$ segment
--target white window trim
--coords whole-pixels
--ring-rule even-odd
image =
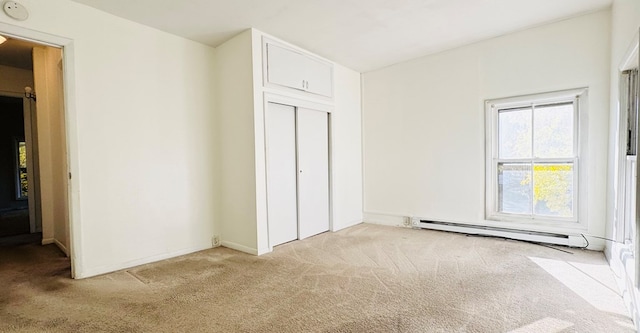
[[[587,171],[584,167],[587,153],[587,138],[586,131],[588,92],[587,88],[567,90],[505,98],[493,99],[485,101],[485,131],[486,135],[485,142],[485,169],[486,173],[485,184],[485,219],[490,221],[511,222],[508,227],[528,226],[558,228],[572,230],[587,230]],[[498,110],[513,107],[563,102],[574,99],[576,121],[574,121],[576,139],[574,142],[576,155],[574,159],[574,183],[577,189],[574,193],[574,218],[532,217],[497,212],[497,173],[494,167],[498,157]]]

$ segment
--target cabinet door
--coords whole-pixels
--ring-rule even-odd
[[[328,116],[326,112],[317,111],[299,108],[297,114],[297,141],[298,163],[298,238],[302,239],[329,230],[329,157],[328,134]]]
[[[305,75],[304,71],[306,60],[303,55],[272,44],[267,44],[267,72],[268,82],[300,90],[305,90],[306,85],[304,80]]]
[[[311,58],[305,58],[305,82],[306,80],[305,88],[308,92],[324,96],[331,97],[332,95],[332,66]]]
[[[333,70],[332,65],[299,53],[267,42],[267,82],[324,96],[331,97],[333,90]]]
[[[269,239],[270,247],[297,239],[298,235],[297,210],[296,165],[295,107],[291,106],[269,103],[267,109],[265,120],[267,168],[267,197],[268,219]]]

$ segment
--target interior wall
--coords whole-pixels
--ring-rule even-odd
[[[73,113],[67,115],[67,125],[71,126],[68,145],[75,166],[71,191],[82,195],[74,208],[72,252],[78,250],[78,256],[72,253],[75,277],[85,277],[208,248],[214,231],[214,205],[212,200],[215,187],[214,170],[214,49],[210,47],[114,16],[67,0],[27,0],[20,2],[29,9],[30,15],[26,21],[15,21],[0,12],[0,24],[8,24],[72,40],[72,46],[64,56],[73,58],[73,68],[64,70],[74,87],[66,93],[73,103]]]
[[[359,73],[338,64],[334,64],[335,102],[335,108],[331,115],[331,145],[332,157],[331,166],[332,186],[331,193],[333,205],[332,210],[332,230],[336,231],[362,222],[363,217],[362,212],[363,203],[362,180],[362,119],[361,96],[361,78]]]
[[[618,197],[618,187],[625,185],[618,182],[618,178],[624,170],[620,168],[620,157],[618,147],[619,143],[619,99],[620,95],[619,84],[620,67],[624,61],[630,46],[637,42],[640,25],[640,2],[636,0],[614,0],[611,11],[611,19],[612,23],[611,30],[610,94],[611,98],[609,123],[610,129],[609,144],[607,202],[607,238],[613,238],[616,234],[616,225],[618,210],[623,208],[624,198]],[[611,242],[607,242],[607,247],[605,253],[617,277],[624,299],[632,313],[637,329],[640,329],[640,311],[639,307],[640,293],[634,284],[636,272],[635,257],[632,252],[636,247],[630,249],[629,245]]]
[[[23,94],[25,86],[34,87],[33,71],[25,69],[0,65],[0,78],[2,78],[0,81],[0,91],[8,92],[17,93]]]
[[[216,51],[217,94],[219,97],[217,101],[216,139],[219,155],[217,173],[219,177],[217,192],[219,231],[223,245],[247,252],[257,254],[257,229],[255,157],[254,102],[253,93],[252,30],[247,30],[218,47]]]
[[[485,133],[484,100],[583,87],[589,87],[588,134],[588,155],[581,158],[581,172],[587,172],[588,183],[584,184],[589,194],[583,204],[588,206],[588,233],[604,237],[606,160],[608,124],[610,11],[606,10],[506,35],[367,73],[363,74],[364,188],[365,220],[371,222],[402,224],[402,216],[416,216],[438,221],[484,224],[485,186]],[[593,240],[592,248],[602,248],[603,243]]]
[[[41,218],[42,216],[42,244],[56,243],[65,253],[69,254],[68,215],[68,197],[67,182],[68,176],[66,142],[61,64],[62,64],[62,54],[61,49],[50,47],[38,46],[33,49],[34,75],[34,91],[37,97],[36,101],[37,111],[37,134],[39,157]]]

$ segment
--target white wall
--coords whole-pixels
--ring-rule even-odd
[[[588,135],[588,156],[582,160],[582,172],[587,172],[589,197],[585,203],[588,207],[588,234],[604,236],[606,159],[608,127],[609,53],[609,36],[610,14],[607,10],[507,35],[363,74],[364,144],[364,208],[366,221],[399,224],[402,216],[416,216],[434,220],[464,223],[484,224],[485,171],[484,166],[484,100],[489,99],[589,86]],[[594,240],[595,248],[602,247],[602,243]]]
[[[71,187],[72,196],[82,197],[74,202],[72,233],[72,257],[77,249],[80,255],[73,258],[75,277],[86,277],[138,264],[211,247],[211,238],[214,233],[213,195],[215,184],[212,170],[214,166],[214,50],[209,47],[147,27],[65,0],[23,0],[22,4],[30,10],[30,18],[20,23],[0,13],[0,30],[13,30],[16,26],[70,39],[73,45],[64,56],[75,60],[73,68],[65,68],[65,74],[74,73],[68,79],[67,101],[70,107],[67,119],[72,170],[74,177]]]
[[[618,187],[625,184],[618,182],[619,175],[624,173],[623,164],[619,162],[625,158],[619,151],[619,122],[620,118],[619,109],[619,83],[620,67],[624,61],[629,47],[637,41],[640,24],[640,1],[634,0],[614,0],[611,11],[612,15],[611,35],[610,90],[611,101],[610,108],[609,164],[608,168],[607,207],[607,237],[612,238],[621,233],[616,228],[618,224],[616,217],[618,210],[623,209],[622,203],[625,199],[617,196]],[[612,268],[616,274],[624,299],[632,313],[637,329],[640,329],[640,311],[639,306],[640,294],[634,283],[636,274],[635,255],[630,255],[635,251],[635,247],[619,243],[607,242],[607,248],[605,253],[610,262]]]
[[[331,129],[332,139],[331,144],[332,158],[332,189],[331,193],[333,205],[332,210],[333,232],[362,222],[363,217],[362,212],[363,203],[362,180],[362,143],[361,80],[359,73],[335,63],[334,67],[335,89],[335,108],[331,115]]]
[[[61,68],[62,54],[61,50],[53,47],[35,47],[33,51],[34,75],[34,91],[38,97],[36,102],[37,108],[37,136],[39,181],[41,221],[42,225],[42,244],[56,243],[69,256],[68,216],[67,159],[64,116],[64,108],[62,74]]]
[[[257,254],[256,190],[255,157],[254,105],[253,90],[252,35],[251,30],[247,30],[216,48],[217,98],[216,142],[219,155],[217,173],[219,177],[217,190],[218,222],[222,244],[226,246],[247,252]]]
[[[18,93],[23,94],[25,86],[33,87],[33,72],[29,70],[1,65],[0,66],[0,77],[2,78],[0,81],[0,92],[7,92]]]

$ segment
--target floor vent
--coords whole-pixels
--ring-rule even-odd
[[[413,226],[426,229],[455,232],[467,234],[481,235],[501,237],[520,240],[545,243],[569,246],[569,236],[567,235],[553,233],[521,230],[488,226],[466,224],[460,223],[442,222],[423,219],[419,219],[413,218]]]

